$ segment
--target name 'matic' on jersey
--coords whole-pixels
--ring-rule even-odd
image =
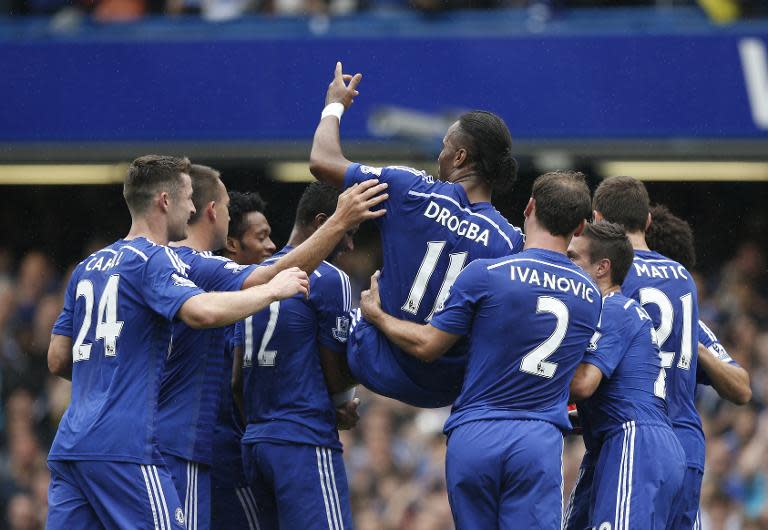
[[[421,323],[429,322],[434,314],[442,308],[452,285],[463,268],[476,259],[507,256],[522,251],[524,240],[522,232],[513,226],[488,202],[471,203],[461,185],[436,180],[422,171],[398,166],[375,168],[352,163],[346,171],[344,187],[375,177],[388,184],[389,199],[383,204],[388,214],[376,220],[381,236],[383,263],[379,284],[382,308],[388,313],[399,318]],[[418,406],[443,406],[452,402],[460,390],[464,367],[464,344],[457,345],[449,354],[431,364],[421,362],[388,343],[364,320],[353,322],[355,338],[362,337],[364,328],[369,340],[358,346],[357,341],[351,341],[348,356],[353,373],[359,381],[378,393]],[[399,369],[390,370],[383,364],[379,370],[376,363],[387,363],[390,357]],[[354,351],[358,347],[366,357],[357,363]],[[381,355],[365,353],[361,350],[383,350]],[[400,369],[404,376],[393,375],[391,383],[384,374],[396,374]],[[395,383],[404,378],[409,380],[404,387]],[[366,365],[374,365],[366,374]],[[431,392],[436,397],[427,397]]]
[[[661,352],[662,366],[665,370],[666,398],[671,422],[685,452],[688,466],[704,470],[704,437],[699,416],[694,403],[696,386],[698,329],[698,297],[696,287],[691,274],[680,264],[652,251],[636,250],[633,262],[622,286],[623,294],[638,301],[652,318]]]
[[[53,329],[53,334],[73,337],[72,401],[62,419],[49,455],[50,460],[101,460],[151,464],[162,464],[156,441],[157,397],[162,373],[171,344],[172,322],[181,306],[191,297],[203,292],[188,278],[179,258],[170,248],[155,244],[144,238],[120,240],[88,257],[76,267],[68,285],[63,310]]]
[[[538,420],[550,422],[564,431],[570,430],[567,409],[570,381],[596,328],[601,308],[600,291],[588,277],[563,254],[535,248],[507,258],[474,261],[460,274],[443,311],[436,314],[431,324],[444,332],[462,335],[469,333],[469,359],[463,388],[445,425],[445,433],[465,423],[480,420]]]
[[[234,345],[243,347],[243,379],[244,405],[247,424],[242,444],[251,444],[263,441],[303,444],[341,449],[336,426],[336,412],[326,386],[321,364],[319,346],[339,354],[343,353],[347,339],[351,294],[349,279],[345,273],[327,262],[322,262],[310,276],[309,300],[300,295],[278,302],[237,324]],[[288,246],[263,263],[269,264],[289,252],[293,248]]]

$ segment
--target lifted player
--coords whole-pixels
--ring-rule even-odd
[[[406,320],[423,324],[440,310],[458,273],[475,259],[506,256],[522,251],[523,237],[520,230],[510,225],[491,204],[492,191],[511,188],[516,178],[516,164],[511,151],[511,136],[503,120],[491,113],[478,111],[464,114],[447,131],[438,160],[439,167],[437,179],[415,169],[396,166],[376,168],[349,162],[342,153],[339,134],[341,113],[352,104],[361,75],[344,76],[338,62],[334,79],[327,91],[326,106],[315,134],[310,160],[310,170],[317,179],[339,188],[347,188],[373,176],[388,184],[389,200],[384,204],[389,213],[377,221],[381,236],[384,262],[380,280],[382,303],[385,311]],[[457,347],[430,366],[404,353],[367,322],[354,319],[346,356],[354,379],[377,393],[417,406],[438,407],[452,403],[460,391],[466,364],[465,345]]]

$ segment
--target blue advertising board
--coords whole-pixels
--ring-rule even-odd
[[[389,26],[368,32],[326,31],[319,36],[310,32],[258,33],[268,22],[257,21],[252,32],[242,30],[249,23],[240,21],[237,33],[229,34],[226,24],[213,26],[201,36],[176,25],[170,37],[139,23],[129,32],[114,34],[99,28],[95,37],[85,30],[74,36],[9,37],[9,31],[0,32],[0,61],[5,72],[0,78],[0,144],[182,141],[309,142],[318,119],[335,61],[342,60],[346,71],[364,73],[359,99],[343,119],[345,139],[372,140],[380,133],[370,119],[384,108],[398,108],[434,117],[469,108],[489,109],[503,115],[516,139],[533,141],[584,140],[743,139],[768,140],[768,24],[747,24],[724,31],[584,31],[543,33],[478,31],[472,34],[413,30],[402,34]]]

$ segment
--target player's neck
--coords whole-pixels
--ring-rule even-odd
[[[620,285],[613,284],[610,278],[605,278],[597,282],[603,297],[605,297],[613,293],[622,291]]]
[[[300,245],[310,237],[314,231],[297,225],[294,225],[287,244],[288,245],[295,248]]]
[[[479,176],[472,172],[457,172],[451,176],[450,182],[461,185],[462,186],[470,204],[491,201],[491,192],[488,186]]]
[[[130,240],[142,237],[147,239],[157,244],[164,245],[168,245],[168,230],[165,224],[146,218],[133,218],[130,230],[124,239]]]
[[[627,236],[631,243],[634,250],[650,250],[648,246],[646,241],[644,232],[627,232]]]
[[[199,251],[215,251],[220,249],[214,248],[212,235],[207,233],[203,226],[196,225],[188,225],[188,237],[183,240],[171,243],[171,246],[184,246]]]
[[[524,248],[525,250],[534,249],[542,249],[560,253],[565,255],[568,247],[568,241],[564,238],[560,236],[554,236],[548,232],[536,230],[526,234],[526,238]]]

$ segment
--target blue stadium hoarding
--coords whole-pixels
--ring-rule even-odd
[[[225,23],[200,32],[183,33],[183,22],[166,32],[155,22],[130,25],[132,30],[110,33],[102,28],[73,34],[11,37],[0,29],[0,61],[6,72],[0,79],[0,145],[16,146],[158,142],[306,144],[311,138],[335,60],[342,60],[346,70],[364,72],[361,95],[344,119],[344,138],[363,141],[380,140],[371,118],[390,106],[425,116],[443,116],[459,109],[482,108],[496,111],[506,119],[516,140],[525,142],[572,141],[662,141],[675,138],[696,141],[748,141],[762,145],[768,138],[768,24],[752,22],[724,30],[712,29],[635,31],[483,32],[454,35],[433,31],[394,32],[391,28],[352,33],[330,30],[319,36],[311,31],[275,31],[267,36],[256,31],[265,21],[256,21],[253,33],[242,29],[249,23],[241,20],[230,34]]]

